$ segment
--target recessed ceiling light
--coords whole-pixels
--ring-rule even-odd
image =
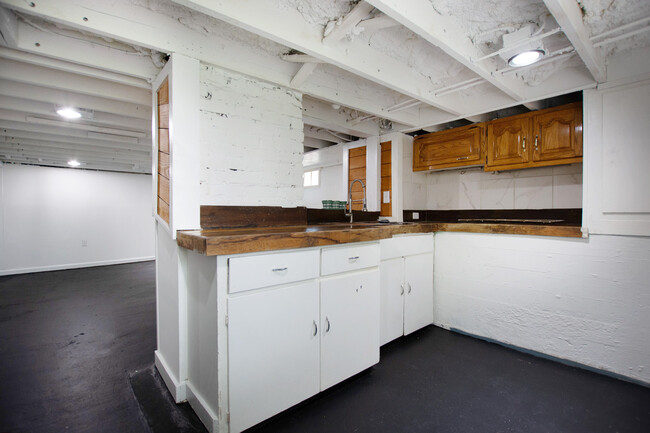
[[[56,110],[57,114],[67,119],[77,119],[83,116],[82,115],[82,114],[74,108],[68,107],[61,107]]]
[[[545,54],[544,50],[528,50],[517,54],[509,59],[508,64],[513,67],[518,67],[527,66],[532,64],[542,59]]]
[[[75,160],[71,160],[67,162],[68,165],[72,167],[78,167],[82,164],[79,161]]]

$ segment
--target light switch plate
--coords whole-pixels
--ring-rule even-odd
[[[412,215],[412,219],[417,220],[419,219],[419,212],[413,212]]]
[[[390,203],[390,191],[383,191],[383,203]]]

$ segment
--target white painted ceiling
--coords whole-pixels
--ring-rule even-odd
[[[151,171],[151,82],[161,68],[167,53],[175,52],[304,93],[305,149],[392,131],[431,131],[458,120],[483,121],[496,111],[524,105],[528,109],[542,108],[547,99],[592,87],[607,81],[608,68],[617,56],[637,50],[647,57],[650,44],[650,3],[646,0],[349,0],[115,0],[108,2],[100,0],[0,0],[0,26],[4,47],[0,47],[0,161],[62,166],[70,159],[80,159],[84,168],[146,173]],[[544,61],[526,68],[511,69],[500,56],[489,56],[502,48],[502,36],[528,25],[541,37],[548,54]],[[54,106],[68,104],[95,111],[93,120],[64,121],[55,114]]]

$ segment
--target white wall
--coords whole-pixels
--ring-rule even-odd
[[[200,141],[201,145],[200,168],[200,195],[201,205],[262,205],[293,207],[303,205],[303,183],[302,172],[303,144],[302,95],[294,91],[258,81],[236,73],[228,72],[213,66],[201,65],[200,88]]]
[[[0,202],[2,225],[0,239],[0,274],[10,274],[111,264],[154,259],[154,223],[151,207],[151,176],[145,175],[5,164],[0,164],[1,191]],[[85,240],[88,246],[81,246]]]
[[[347,200],[347,198],[343,184],[343,156],[345,148],[345,144],[339,144],[312,151],[303,155],[303,171],[308,171],[318,169],[320,172],[319,186],[311,187],[305,187],[303,194],[304,206],[311,208],[322,208],[322,200]]]
[[[574,239],[508,235],[440,232],[435,235],[434,310],[436,324],[611,372],[650,384],[650,315],[647,310],[650,303],[650,237],[594,236],[584,239]]]

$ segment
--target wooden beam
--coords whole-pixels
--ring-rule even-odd
[[[477,59],[483,56],[482,52],[473,44],[468,36],[461,31],[462,27],[454,17],[443,17],[436,12],[429,0],[367,0],[374,6],[443,51],[448,55],[494,86],[514,100],[520,100],[524,98],[524,84],[514,79],[497,75],[493,75],[497,68],[495,64],[490,59],[476,64],[472,59]]]
[[[140,119],[102,112],[95,112],[93,119],[87,121],[82,119],[64,122],[66,125],[84,124],[91,121],[92,126],[104,126],[116,128],[121,128],[139,131],[146,133],[150,131],[152,122],[148,119]],[[41,102],[18,98],[10,97],[4,97],[0,99],[0,109],[19,112],[40,117],[52,117],[58,121],[64,120],[57,115],[55,109],[56,105],[45,102]]]
[[[29,140],[56,143],[81,145],[92,148],[116,149],[131,150],[143,152],[150,152],[151,148],[151,143],[138,143],[140,142],[130,143],[102,140],[87,136],[76,137],[78,136],[49,134],[13,129],[2,129],[0,132],[0,137],[3,137],[3,141],[8,142],[20,142],[20,140]]]
[[[308,98],[303,98],[303,123],[305,124],[327,129],[337,132],[363,138],[379,135],[380,130],[376,122],[370,121],[366,121],[355,124],[351,121],[351,117],[343,111],[335,109],[329,104],[306,97]]]
[[[309,55],[303,54],[283,54],[281,57],[283,60],[296,63],[326,63],[322,60]]]
[[[18,23],[15,14],[11,11],[5,8],[0,6],[0,42],[10,47],[16,47],[18,39]]]
[[[16,49],[26,52],[46,57],[35,64],[44,65],[48,58],[50,67],[57,64],[52,59],[62,59],[74,65],[90,67],[91,69],[78,68],[74,73],[82,73],[86,71],[94,76],[101,76],[108,80],[141,87],[148,85],[158,74],[161,68],[155,65],[150,55],[135,52],[129,53],[120,50],[77,38],[42,31],[22,22],[18,22],[18,37]],[[65,69],[73,67],[70,65],[64,65]]]
[[[323,43],[328,44],[333,44],[345,38],[363,18],[367,17],[374,8],[374,7],[363,0],[355,5],[353,9],[344,17],[335,23],[329,32],[327,26],[323,38]]]
[[[150,121],[152,113],[150,106],[141,105],[118,101],[114,101],[94,96],[77,94],[72,92],[55,89],[29,84],[13,82],[8,80],[0,79],[0,95],[2,96],[26,99],[26,100],[47,102],[53,104],[65,105],[79,107],[146,120]]]
[[[333,143],[337,143],[343,141],[347,141],[333,135],[329,130],[305,124],[304,127],[304,134],[305,138],[311,138],[316,139],[321,141],[325,141]],[[346,134],[341,133],[336,135],[347,136]]]
[[[146,89],[133,87],[133,86],[116,83],[81,75],[76,75],[66,72],[32,65],[11,60],[3,60],[0,70],[0,79],[33,85],[44,86],[55,89],[69,91],[81,94],[104,98],[110,100],[126,102],[149,106],[151,105],[151,91]]]
[[[433,84],[429,78],[402,62],[387,56],[383,53],[368,46],[364,41],[354,40],[346,44],[344,48],[322,43],[320,26],[309,24],[296,9],[281,9],[272,3],[265,0],[249,0],[245,2],[216,2],[209,0],[172,0],[178,3],[284,45],[321,59],[344,70],[370,81],[411,97],[453,114],[461,114],[455,98],[443,97],[436,97]],[[255,10],[256,14],[251,14],[250,10]]]
[[[37,9],[20,0],[1,0],[7,7],[29,15],[33,15],[77,29],[164,52],[176,52],[228,70],[236,71],[246,75],[289,88],[296,68],[289,62],[274,54],[270,54],[265,47],[245,42],[246,36],[242,30],[222,24],[212,29],[211,33],[194,32],[175,18],[133,3],[127,0],[115,0],[109,3],[102,0],[84,0],[83,4],[53,0],[39,0]],[[324,74],[315,74],[297,90],[320,99],[379,116],[404,125],[416,125],[420,120],[414,112],[383,113],[383,107],[387,100],[397,100],[400,95],[380,86],[369,87],[370,81],[360,86],[358,80],[340,79]],[[322,33],[310,28],[310,34],[320,46]],[[241,38],[232,38],[232,33],[241,32]],[[86,21],[79,17],[87,17]]]
[[[398,26],[401,25],[386,14],[381,14],[381,15],[359,22],[356,27],[359,29],[363,29],[363,32],[372,33],[382,29]]]
[[[318,63],[304,63],[298,71],[294,76],[289,85],[294,88],[299,88],[307,79],[316,68],[318,65]]]
[[[599,53],[593,46],[589,38],[589,33],[584,24],[582,17],[582,12],[577,1],[555,0],[543,0],[546,6],[560,26],[593,77],[597,82],[601,83],[606,81],[606,70],[604,66],[604,62]]]

